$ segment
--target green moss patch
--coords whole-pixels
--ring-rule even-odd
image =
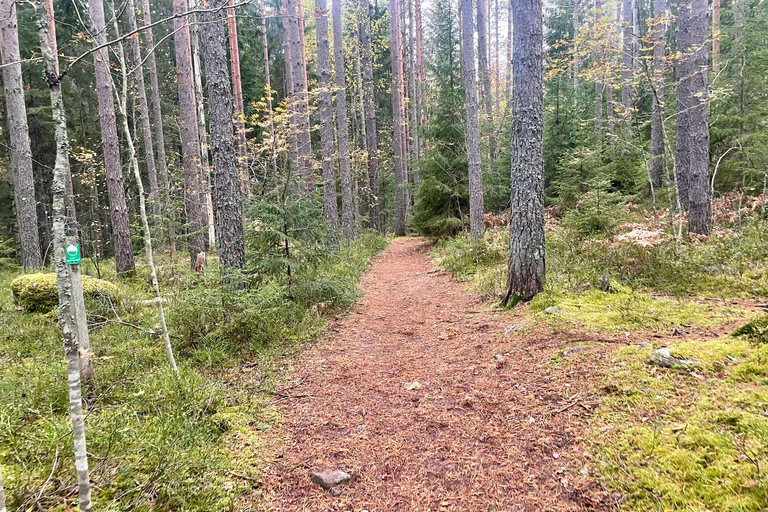
[[[52,273],[37,273],[35,274],[25,274],[13,279],[10,285],[13,296],[14,302],[28,312],[42,312],[46,313],[58,307],[59,303],[56,274]],[[116,302],[119,295],[119,288],[111,282],[94,278],[90,276],[82,276],[83,291],[86,299],[97,300],[102,296]]]

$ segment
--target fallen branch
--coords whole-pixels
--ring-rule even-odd
[[[558,410],[551,413],[551,416],[554,416],[563,412],[573,407],[581,402],[580,398],[575,401]]]

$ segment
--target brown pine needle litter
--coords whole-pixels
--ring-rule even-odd
[[[444,273],[436,271],[427,254],[427,243],[419,239],[396,239],[376,261],[361,283],[365,294],[350,314],[337,322],[319,342],[298,356],[292,368],[290,399],[274,402],[283,417],[282,426],[266,434],[276,437],[277,455],[265,470],[258,489],[238,504],[242,510],[309,511],[339,510],[370,511],[426,510],[443,511],[523,511],[606,510],[613,501],[608,491],[595,481],[586,436],[596,398],[592,394],[608,354],[593,347],[563,365],[551,364],[552,354],[563,347],[563,340],[550,334],[503,333],[517,313],[492,314],[487,306]],[[327,491],[309,481],[311,472],[338,469],[353,475],[350,484]]]

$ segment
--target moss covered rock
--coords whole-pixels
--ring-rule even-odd
[[[52,273],[37,273],[35,274],[25,274],[18,277],[11,282],[11,289],[13,294],[14,302],[28,312],[48,312],[58,307],[58,295],[56,275]],[[90,276],[82,276],[83,289],[86,300],[96,300],[100,297],[107,297],[116,303],[119,292],[118,288],[111,282],[94,278]]]

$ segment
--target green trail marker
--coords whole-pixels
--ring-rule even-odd
[[[72,244],[68,244],[66,247],[66,263],[70,265],[75,265],[81,263],[81,254],[79,245]]]

